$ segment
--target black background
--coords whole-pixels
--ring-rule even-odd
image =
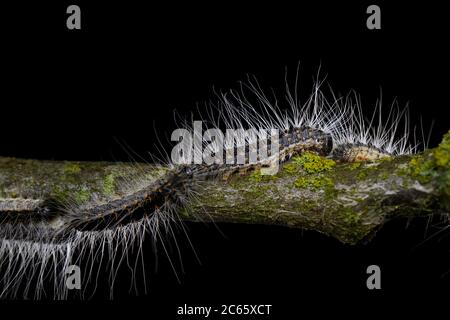
[[[283,88],[285,67],[293,72],[300,61],[301,90],[307,95],[319,67],[336,92],[346,93],[352,88],[360,93],[366,105],[373,105],[382,89],[384,102],[388,105],[396,98],[401,105],[409,105],[413,124],[419,125],[421,115],[426,129],[435,120],[430,146],[436,146],[443,134],[449,129],[447,116],[448,36],[445,10],[436,3],[387,3],[376,1],[382,12],[382,30],[366,29],[366,8],[372,2],[356,1],[341,3],[319,1],[312,4],[304,2],[228,2],[201,3],[101,1],[29,1],[1,6],[1,120],[0,148],[2,156],[73,160],[131,160],[118,141],[126,144],[140,156],[148,159],[147,152],[155,152],[158,139],[166,139],[175,127],[173,109],[184,115],[195,110],[196,105],[214,98],[213,89],[232,89],[249,74],[255,75],[265,87]],[[388,305],[409,309],[425,304],[423,299],[431,297],[436,302],[449,297],[450,280],[449,241],[445,233],[421,244],[433,231],[426,232],[427,221],[415,221],[406,228],[406,221],[394,221],[381,230],[373,242],[364,246],[348,247],[318,234],[282,228],[261,226],[219,225],[220,233],[214,225],[187,225],[201,264],[180,235],[184,274],[177,264],[179,284],[164,256],[160,255],[157,273],[150,267],[147,276],[149,282],[148,293],[128,294],[129,276],[124,269],[119,275],[115,293],[119,301],[107,302],[107,288],[100,288],[94,300],[87,303],[27,304],[37,309],[53,308],[58,312],[70,310],[85,314],[86,306],[113,313],[123,309],[131,316],[160,314],[167,318],[174,316],[178,305],[189,304],[206,305],[263,303],[273,305],[273,319],[312,310],[318,314],[340,311],[351,314],[360,304],[372,312]],[[365,268],[371,264],[381,265],[383,290],[376,292],[366,290]],[[81,7],[82,30],[66,30],[66,7],[75,3]],[[154,257],[150,252],[147,257],[151,267]]]

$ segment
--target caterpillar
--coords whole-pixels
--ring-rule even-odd
[[[142,255],[142,244],[148,232],[155,242],[162,239],[161,234],[165,232],[174,235],[173,224],[179,222],[178,212],[192,197],[205,179],[226,179],[238,172],[242,174],[268,165],[274,161],[281,164],[293,157],[306,151],[312,152],[344,162],[371,161],[386,157],[417,152],[418,144],[410,144],[409,117],[407,111],[392,107],[386,120],[382,118],[381,101],[376,107],[372,116],[368,121],[364,116],[359,99],[355,96],[338,97],[332,92],[330,102],[321,87],[322,82],[316,82],[310,96],[302,104],[297,92],[297,77],[293,93],[287,84],[285,95],[286,107],[280,108],[276,97],[271,101],[254,78],[249,78],[239,89],[217,94],[218,101],[206,110],[208,117],[202,120],[215,128],[221,127],[242,129],[244,133],[250,129],[279,130],[279,137],[267,143],[269,147],[275,144],[279,147],[274,153],[270,147],[266,158],[250,162],[253,141],[243,134],[231,143],[226,144],[222,155],[232,154],[232,163],[192,164],[175,164],[168,156],[160,175],[151,179],[135,176],[146,172],[140,172],[138,163],[134,173],[125,179],[123,196],[112,199],[91,199],[81,204],[76,200],[42,199],[29,199],[25,201],[9,199],[0,201],[0,270],[4,270],[0,278],[0,297],[15,297],[20,294],[24,297],[30,297],[29,292],[35,290],[32,297],[38,299],[45,296],[44,284],[52,279],[54,284],[50,297],[63,300],[69,296],[64,280],[64,271],[70,264],[75,264],[85,257],[90,261],[88,279],[97,274],[94,261],[109,256],[110,276],[112,284],[118,266],[134,245]],[[243,146],[243,163],[237,162],[238,150]],[[192,132],[192,127],[185,119],[180,126]]]

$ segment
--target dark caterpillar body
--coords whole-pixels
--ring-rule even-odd
[[[34,206],[24,206],[20,207],[9,204],[0,207],[4,219],[24,219],[24,221],[39,221],[53,219],[59,214],[64,223],[64,230],[92,231],[110,229],[136,221],[152,214],[157,214],[161,210],[168,210],[176,208],[184,203],[190,190],[194,189],[197,182],[202,180],[219,178],[226,180],[235,173],[245,174],[250,171],[269,166],[273,162],[283,163],[292,157],[306,151],[313,152],[323,156],[332,155],[335,159],[348,162],[361,161],[369,161],[389,156],[387,152],[373,147],[360,144],[346,144],[338,146],[333,149],[333,141],[331,135],[318,129],[304,126],[283,131],[280,135],[278,141],[278,152],[272,154],[272,140],[267,141],[267,159],[262,159],[258,156],[254,162],[250,161],[250,152],[255,150],[247,142],[244,147],[244,164],[237,163],[238,146],[233,147],[233,164],[224,163],[182,165],[177,166],[160,179],[141,189],[129,195],[101,204],[89,204],[75,213],[61,214],[55,202],[46,201]],[[224,150],[223,154],[224,160],[230,150]]]
[[[234,164],[222,164],[218,163],[195,165],[185,165],[179,166],[158,181],[135,193],[102,205],[93,206],[83,213],[77,215],[69,222],[69,226],[81,231],[92,230],[98,230],[126,224],[141,219],[146,215],[157,213],[159,209],[169,205],[175,207],[184,203],[188,190],[194,188],[197,181],[216,178],[228,179],[231,175],[237,172],[243,174],[261,167],[268,166],[271,161],[278,161],[282,163],[294,155],[307,151],[315,152],[322,155],[330,154],[332,147],[332,136],[320,130],[304,126],[306,127],[295,128],[282,132],[278,140],[279,150],[276,154],[271,154],[271,141],[268,141],[268,159],[257,158],[256,163],[250,163],[250,146],[246,142],[245,149],[245,163],[236,165],[238,149],[235,145],[233,152],[234,158]],[[223,150],[225,158],[227,150]]]
[[[303,142],[304,143],[310,142],[310,151],[314,151],[321,155],[325,156],[329,154],[333,147],[333,141],[331,135],[320,130],[309,127],[304,126],[299,128],[294,128],[291,130],[285,130],[280,138],[280,144],[282,149],[288,148],[293,145]]]
[[[85,211],[81,216],[78,214],[70,219],[69,226],[81,231],[86,231],[108,229],[120,225],[125,225],[131,222],[139,220],[148,214],[157,212],[169,204],[172,206],[180,205],[184,200],[184,196],[187,192],[191,176],[184,166],[168,173],[163,179],[156,181],[145,188],[127,196],[109,202],[104,204],[93,206]]]
[[[284,130],[280,135],[277,142],[278,148],[276,153],[272,155],[272,140],[267,141],[267,159],[261,158],[259,154],[255,154],[255,158],[253,162],[250,155],[250,151],[255,152],[256,146],[250,146],[246,143],[243,156],[243,163],[238,163],[238,147],[234,146],[232,154],[233,154],[232,164],[223,163],[216,163],[209,165],[202,164],[200,165],[191,165],[186,168],[196,179],[221,178],[228,179],[230,175],[239,172],[243,174],[248,171],[269,166],[271,162],[278,161],[280,164],[288,160],[293,156],[306,151],[314,152],[323,156],[327,156],[331,151],[333,147],[333,143],[331,135],[320,130],[305,126],[298,128],[293,128],[289,130]],[[226,159],[229,150],[224,150],[222,159]]]

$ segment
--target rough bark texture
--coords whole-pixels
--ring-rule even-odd
[[[438,147],[417,155],[401,156],[370,163],[339,163],[308,153],[296,157],[283,165],[276,176],[263,176],[257,171],[231,177],[228,181],[215,180],[200,182],[197,197],[179,212],[184,220],[265,224],[273,224],[314,230],[334,237],[345,243],[352,244],[365,239],[387,220],[396,217],[416,217],[450,212],[450,131]],[[92,162],[61,162],[0,158],[0,213],[24,206],[32,208],[34,200],[54,199],[75,201],[81,203],[88,201],[106,201],[120,197],[163,175],[167,168],[143,164]]]

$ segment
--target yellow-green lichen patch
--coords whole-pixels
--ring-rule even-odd
[[[354,207],[338,206],[336,213],[336,217],[339,221],[338,226],[339,224],[338,230],[334,231],[340,233],[341,239],[343,241],[346,243],[355,244],[362,240],[372,231],[375,224],[373,224],[365,219],[364,219],[363,215],[353,208]]]
[[[293,187],[301,189],[309,189],[313,191],[324,191],[326,195],[333,196],[335,195],[337,190],[334,187],[334,182],[329,173],[325,174],[327,172],[337,165],[333,160],[327,159],[310,152],[306,152],[298,156],[293,157],[290,163],[284,164],[282,171],[283,174],[291,175],[295,175],[295,180],[293,180]]]
[[[430,182],[432,177],[434,173],[435,166],[432,155],[433,154],[429,153],[422,156],[418,156],[411,159],[408,164],[406,168],[404,173],[409,174],[420,182],[422,183],[426,183]]]
[[[299,156],[293,157],[292,163],[301,167],[305,172],[310,173],[318,173],[331,170],[336,164],[333,160],[325,158],[310,152],[306,152]]]
[[[79,204],[80,204],[89,200],[90,198],[90,193],[89,189],[83,187],[75,191],[74,196],[74,200]]]
[[[350,164],[349,167],[350,170],[355,170],[361,167],[362,163],[363,162],[354,162]]]
[[[360,217],[357,213],[350,209],[349,208],[345,209],[344,208],[341,210],[342,214],[341,215],[344,222],[347,224],[352,226],[359,223],[361,218]]]
[[[367,177],[367,173],[364,171],[360,171],[356,176],[357,180],[363,180]]]
[[[438,148],[434,149],[432,153],[434,161],[436,174],[437,178],[438,187],[442,194],[445,198],[446,207],[450,209],[450,131],[444,136],[443,141],[439,144]]]
[[[439,145],[433,152],[434,157],[435,161],[437,167],[446,170],[448,170],[450,166],[450,130],[444,137],[442,142]]]
[[[318,175],[316,176],[302,176],[296,179],[294,183],[294,186],[298,188],[309,188],[317,190],[326,188],[330,188],[334,187],[334,185],[333,181],[329,178],[322,175]]]
[[[106,175],[103,180],[103,193],[107,195],[113,194],[115,190],[115,178],[113,173]]]
[[[450,209],[450,130],[444,137],[442,141],[437,148],[425,152],[421,155],[413,157],[409,162],[406,168],[400,169],[397,173],[401,175],[409,175],[416,179],[423,184],[432,183],[437,187],[442,199],[443,208]]]
[[[83,186],[78,186],[75,188],[64,188],[60,186],[55,186],[52,190],[52,195],[54,199],[63,203],[70,203],[70,201],[74,201],[76,204],[80,204],[86,202],[90,200],[91,192],[87,187]]]
[[[299,168],[298,167],[296,164],[292,163],[287,163],[283,165],[282,170],[284,172],[290,175],[297,173]]]
[[[80,172],[81,170],[80,166],[78,164],[72,163],[68,163],[64,165],[63,170],[65,174],[76,174]]]
[[[274,175],[263,175],[259,169],[257,169],[250,174],[248,175],[248,179],[253,182],[264,182],[276,180],[278,178]]]

